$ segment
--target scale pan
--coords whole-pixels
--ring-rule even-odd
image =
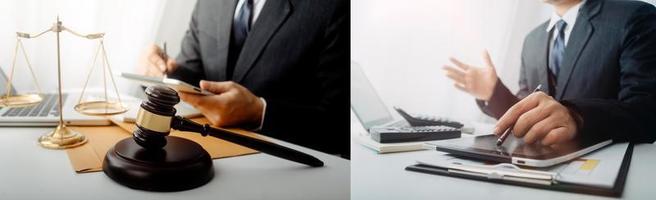
[[[36,105],[40,103],[41,102],[43,98],[38,94],[21,94],[23,95],[5,96],[1,96],[0,99],[0,107],[27,107]]]
[[[87,115],[101,116],[108,115],[114,115],[124,113],[127,111],[127,108],[122,105],[121,103],[105,101],[88,101],[77,104],[74,108],[79,113]]]

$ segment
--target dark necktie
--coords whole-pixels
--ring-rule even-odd
[[[228,79],[232,79],[232,77],[235,67],[237,61],[240,55],[240,53],[247,37],[251,29],[251,23],[253,15],[253,0],[245,0],[240,9],[238,16],[234,18],[233,22],[229,53],[228,62],[226,73]]]
[[[555,86],[562,62],[565,50],[565,29],[567,24],[564,20],[560,20],[555,24],[558,30],[557,35],[555,35],[556,38],[550,53],[549,68],[552,74],[554,82],[554,86]]]

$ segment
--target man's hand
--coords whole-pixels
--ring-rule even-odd
[[[487,51],[484,51],[482,56],[486,66],[481,68],[466,64],[454,58],[450,58],[450,60],[457,68],[447,65],[443,66],[447,77],[455,81],[454,85],[455,87],[472,95],[476,98],[484,101],[488,101],[492,95],[493,91],[498,79],[494,66]]]
[[[144,51],[140,57],[137,65],[137,69],[138,73],[148,76],[161,77],[172,72],[176,69],[177,65],[174,59],[169,58],[158,46],[153,44],[147,47]]]
[[[202,89],[212,92],[217,95],[206,96],[184,93],[179,94],[182,100],[190,104],[200,111],[213,125],[225,127],[233,126],[248,127],[255,127],[259,126],[262,119],[262,115],[264,107],[264,103],[247,89],[240,85],[231,81],[223,82],[201,81],[200,85]]]
[[[494,130],[495,135],[500,135],[514,123],[514,127],[512,133],[519,138],[523,137],[526,143],[533,143],[540,140],[543,145],[551,145],[567,141],[572,139],[576,136],[577,124],[574,117],[575,113],[571,113],[569,109],[551,97],[542,92],[535,92],[514,105],[500,118]]]

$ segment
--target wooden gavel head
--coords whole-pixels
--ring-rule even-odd
[[[103,162],[103,170],[105,174],[117,182],[135,189],[158,191],[177,191],[190,189],[206,184],[214,175],[213,165],[210,155],[199,144],[185,138],[169,136],[176,109],[172,107],[180,101],[177,92],[170,88],[163,86],[151,86],[146,89],[147,99],[141,104],[136,121],[137,128],[133,132],[133,138],[126,138],[118,142],[107,153]]]
[[[168,87],[156,85],[146,88],[145,92],[147,96],[147,100],[143,101],[138,112],[136,120],[136,127],[138,128],[133,131],[133,138],[136,143],[147,150],[159,150],[167,144],[166,136],[169,135],[171,127],[171,122],[177,110],[174,107],[180,100],[176,91]]]

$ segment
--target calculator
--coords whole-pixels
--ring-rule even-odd
[[[450,127],[446,126],[428,126],[410,127],[412,126],[396,127],[389,126],[387,127],[373,127],[369,130],[371,138],[376,141],[380,143],[387,143],[410,142],[425,141],[458,138],[461,136],[461,132],[459,128]]]
[[[437,117],[433,116],[423,115],[419,115],[413,116],[409,114],[402,109],[398,107],[394,107],[394,108],[410,125],[414,127],[421,126],[444,126],[456,128],[461,128],[464,126],[462,123],[444,118]]]
[[[402,109],[398,107],[393,108],[404,118],[407,123],[396,123],[389,125],[369,128],[369,132],[372,139],[380,143],[416,142],[421,141],[439,140],[446,139],[459,138],[462,132],[461,129],[464,125],[462,123],[444,118],[425,115],[416,115],[416,117],[406,112]]]

